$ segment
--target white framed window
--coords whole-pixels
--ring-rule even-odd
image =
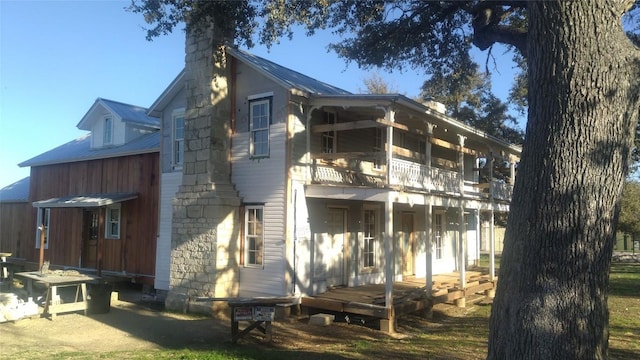
[[[321,147],[322,145],[321,152],[324,153],[337,153],[337,131],[328,131],[322,133],[322,142]],[[337,121],[337,115],[335,112],[331,112],[325,111],[323,115],[324,117],[324,123],[334,125]]]
[[[110,116],[108,116],[104,118],[103,139],[103,145],[108,145],[112,144],[113,140],[113,118]]]
[[[445,234],[444,232],[443,213],[433,213],[433,239],[434,255],[436,260],[442,259],[444,254],[444,240]]]
[[[44,234],[44,243],[45,249],[49,249],[49,237],[50,215],[50,208],[38,208],[38,214],[36,232],[36,239],[35,246],[38,250],[40,248],[41,238],[42,234]]]
[[[271,122],[271,98],[262,99],[254,100],[250,101],[250,156],[256,158],[265,157],[269,157],[269,126]]]
[[[120,239],[121,223],[121,209],[120,204],[116,204],[106,208],[105,233],[105,238],[110,239]]]
[[[364,269],[376,267],[376,251],[378,247],[378,211],[374,209],[365,209],[363,213],[363,247],[362,251],[363,265]]]
[[[263,267],[264,251],[264,210],[263,206],[247,206],[245,209],[245,228],[244,251],[244,263],[246,267]]]
[[[175,167],[180,167],[183,165],[184,157],[184,127],[185,123],[184,114],[184,110],[175,112],[172,118],[173,127],[172,140],[172,165]]]

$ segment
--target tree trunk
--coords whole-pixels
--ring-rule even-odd
[[[529,31],[528,35],[529,113],[526,137],[507,228],[497,290],[491,315],[488,359],[599,359],[608,357],[608,322],[607,291],[611,257],[621,195],[639,109],[638,68],[638,51],[625,36],[620,21],[622,1],[586,1],[528,2]]]

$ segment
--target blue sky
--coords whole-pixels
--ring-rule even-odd
[[[144,21],[141,15],[124,11],[130,1],[36,1],[0,0],[0,189],[29,175],[29,168],[20,168],[17,164],[74,139],[85,133],[75,127],[98,97],[146,107],[150,106],[184,66],[184,32],[180,30],[150,42],[145,39]],[[253,47],[250,52],[320,80],[353,92],[358,92],[364,88],[363,80],[370,76],[370,71],[359,70],[355,64],[348,65],[334,54],[327,52],[326,45],[335,39],[329,32],[307,38],[301,33],[295,35],[293,41],[284,39],[269,50],[263,47]],[[408,71],[404,73],[390,73],[378,72],[393,88],[410,97],[417,96],[424,77],[420,71]],[[505,65],[502,70],[504,81],[494,79],[494,89],[500,97],[511,83],[512,70]]]

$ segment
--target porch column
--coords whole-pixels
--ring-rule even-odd
[[[425,230],[426,264],[426,293],[427,297],[431,297],[433,293],[433,244],[432,223],[433,219],[432,214],[432,200],[431,196],[425,195]]]
[[[389,192],[385,203],[384,216],[384,243],[385,265],[385,304],[388,314],[388,318],[380,320],[380,330],[391,333],[395,332],[395,318],[393,300],[393,294],[394,268],[393,263],[394,259],[393,252],[393,240],[394,236],[393,231],[393,200],[391,196],[391,192]]]
[[[509,157],[510,165],[510,184],[513,186],[515,183],[516,171],[515,167],[516,163],[516,161],[515,157],[510,155]]]
[[[493,204],[494,194],[494,179],[493,181],[494,175],[494,168],[495,158],[493,152],[494,151],[491,151],[489,157],[489,189],[490,199]]]
[[[492,207],[490,214],[490,247],[489,245],[490,251],[490,259],[489,270],[490,280],[493,281],[495,280],[495,242],[494,219],[494,211]]]
[[[393,126],[387,126],[386,131],[386,137],[387,137],[386,141],[387,145],[386,154],[386,164],[387,162],[386,171],[386,179],[387,185],[391,184],[392,163],[393,157]],[[395,122],[395,111],[389,108],[385,108],[385,120],[391,123]]]
[[[465,254],[466,250],[466,246],[465,242],[466,238],[466,229],[464,213],[464,203],[463,199],[464,193],[464,155],[463,150],[466,137],[458,134],[459,146],[459,165],[460,177],[459,184],[460,188],[459,209],[459,252],[458,256],[459,260],[459,268],[461,287],[463,290],[466,286],[466,278],[465,274],[466,264],[466,258]]]
[[[459,209],[459,250],[459,267],[461,286],[464,289],[466,286],[466,237],[466,227],[464,211],[463,203],[461,198]]]
[[[426,185],[427,185],[425,190],[430,191],[433,189],[432,178],[431,164],[432,152],[432,148],[433,130],[437,125],[430,123],[426,123],[426,127],[425,156],[425,165],[426,169],[425,173],[426,179]]]
[[[458,161],[460,178],[459,182],[460,192],[460,194],[461,198],[464,194],[464,146],[466,138],[466,136],[460,135],[458,135],[459,147],[458,155],[459,159]]]

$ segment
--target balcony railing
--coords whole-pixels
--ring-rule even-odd
[[[417,163],[400,159],[393,159],[390,168],[390,181],[389,185],[417,191],[445,193],[450,194],[460,194],[461,173],[434,167],[430,167]],[[365,170],[361,163],[356,166],[346,166],[346,162],[328,162],[319,161],[314,163],[311,170],[313,183],[353,186],[361,186],[381,188],[387,186],[386,175],[386,165],[374,172]],[[465,182],[464,190],[468,195],[489,198],[492,194],[495,199],[511,200],[512,186],[505,183],[493,182],[489,184],[481,184]]]

